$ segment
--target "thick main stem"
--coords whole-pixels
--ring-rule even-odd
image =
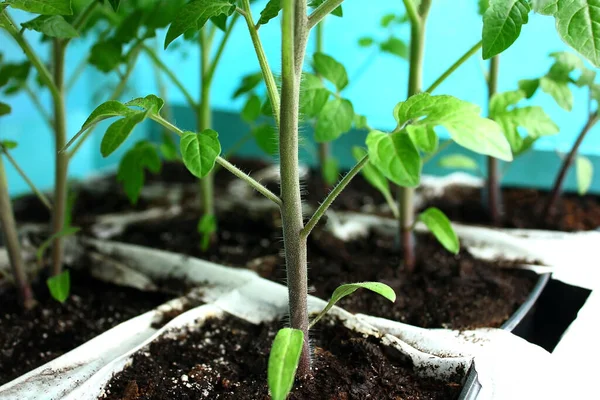
[[[491,222],[495,226],[499,226],[501,223],[502,209],[500,185],[500,181],[498,161],[495,157],[488,156],[487,162],[488,166],[487,192],[488,210]],[[490,67],[488,81],[488,106],[490,103],[491,99],[497,92],[497,87],[499,71],[499,56],[495,56],[490,61]]]
[[[208,74],[210,69],[210,42],[207,37],[206,28],[200,31],[199,45],[200,47],[200,80],[201,84],[200,99],[197,112],[197,123],[198,133],[206,129],[210,129],[212,125],[212,120],[210,100],[211,78]],[[201,195],[202,201],[202,212],[204,216],[210,215],[214,215],[214,173],[210,173],[200,180]]]
[[[53,80],[59,94],[54,100],[54,125],[56,157],[55,166],[55,181],[54,198],[52,228],[52,235],[62,231],[65,219],[67,196],[67,180],[68,164],[69,158],[67,152],[59,152],[66,146],[66,116],[64,88],[65,48],[61,40],[55,39],[53,43]],[[53,275],[57,275],[61,273],[63,260],[63,243],[61,238],[58,237],[54,240],[52,252],[52,271]]]
[[[8,185],[3,161],[0,155],[0,220],[4,237],[5,246],[6,246],[15,282],[24,308],[29,309],[35,305],[35,301],[31,287],[28,281],[22,256],[20,244],[8,189]]]
[[[411,23],[410,62],[409,79],[407,96],[410,97],[420,92],[422,88],[422,76],[425,45],[425,29],[427,16],[431,5],[431,0],[422,0],[418,14],[413,16]],[[401,242],[403,253],[403,261],[405,270],[410,273],[414,271],[416,262],[415,247],[415,242],[413,228],[415,219],[414,192],[414,188],[400,187],[398,189],[399,212],[400,220],[399,226]]]
[[[544,213],[547,219],[551,217],[562,192],[562,188],[568,171],[574,160],[578,152],[580,146],[588,132],[592,129],[599,119],[597,111],[590,113],[590,114],[586,123],[579,134],[574,144],[566,158],[563,161],[560,169],[555,181]]]
[[[303,331],[305,339],[298,370],[299,377],[310,375],[310,353],[308,337],[308,328],[307,295],[308,291],[307,276],[307,255],[306,238],[301,234],[304,227],[303,221],[298,162],[298,137],[300,81],[307,31],[306,0],[285,0],[281,3],[283,7],[282,28],[282,78],[280,124],[280,165],[283,232],[289,300],[290,327]]]

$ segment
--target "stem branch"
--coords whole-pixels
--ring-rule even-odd
[[[435,81],[424,91],[429,93],[433,92],[442,82],[455,71],[466,61],[472,56],[480,49],[482,45],[482,41],[480,41],[472,47],[452,65]]]
[[[52,206],[49,200],[44,193],[39,190],[26,174],[20,167],[16,161],[12,156],[6,148],[2,148],[2,152],[6,157],[10,164],[14,167],[17,172],[47,209],[52,212]]]

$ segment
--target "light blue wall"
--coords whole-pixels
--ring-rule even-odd
[[[367,64],[366,72],[352,82],[345,95],[353,101],[356,111],[367,116],[371,125],[383,129],[390,129],[395,126],[391,113],[395,104],[405,98],[408,66],[406,62],[391,56],[381,55],[372,60],[372,51],[357,47],[358,37],[380,33],[379,20],[387,12],[403,13],[401,0],[348,0],[344,5],[344,18],[329,17],[325,30],[325,50],[345,64],[352,79]],[[453,62],[477,41],[481,34],[481,19],[476,12],[476,2],[472,0],[434,0],[428,27],[424,75],[425,85],[432,82]],[[504,53],[501,60],[499,90],[514,90],[519,79],[538,77],[545,73],[551,64],[548,53],[568,49],[557,36],[552,18],[532,15],[517,43]],[[13,107],[13,115],[0,119],[1,136],[15,138],[24,144],[14,152],[35,181],[46,187],[51,186],[52,179],[49,166],[52,158],[50,135],[25,96],[8,99]],[[214,108],[225,111],[237,111],[241,106],[240,101],[232,101],[231,96],[242,75],[258,70],[258,64],[246,29],[241,18],[223,55],[212,93]],[[535,145],[538,150],[567,151],[584,122],[586,102],[585,92],[576,92],[574,111],[569,113],[557,107],[546,94],[535,95],[531,102],[544,107],[562,130],[559,135],[542,139]],[[482,72],[487,66],[479,57],[473,57],[435,92],[449,94],[484,105],[486,93]],[[69,97],[69,133],[74,134],[93,106],[87,94],[105,83],[104,76],[94,71],[88,71]],[[187,43],[180,49],[163,51],[161,55],[193,93],[198,93],[198,50]],[[116,154],[103,161],[98,155],[99,136],[89,142],[74,161],[71,170],[78,176],[88,175],[100,167],[111,167],[119,159]],[[279,69],[279,22],[275,20],[259,30],[267,55],[276,73]],[[132,79],[133,91],[140,95],[156,92],[154,73],[147,60],[142,59]],[[600,155],[600,128],[594,128],[580,149],[584,154]],[[1,39],[3,52],[14,60],[20,53],[4,35]],[[182,106],[186,101],[176,88],[169,86],[169,102]],[[68,67],[73,68],[80,58],[85,44],[70,50]],[[11,175],[12,193],[21,192],[24,187],[18,178]],[[254,9],[255,20],[264,2],[260,2]],[[407,40],[409,34],[406,29],[399,34]],[[221,135],[237,135],[237,132],[221,132]],[[518,177],[518,173],[511,170],[511,175]],[[137,134],[145,134],[141,128]]]

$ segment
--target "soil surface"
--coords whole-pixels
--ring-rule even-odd
[[[395,288],[398,298],[395,304],[369,292],[359,292],[342,300],[341,305],[350,311],[371,314],[427,328],[447,328],[464,329],[476,327],[499,327],[526,299],[537,280],[537,275],[528,271],[501,268],[488,262],[476,260],[464,248],[457,257],[445,251],[436,241],[425,236],[418,238],[417,256],[419,260],[415,274],[407,274],[400,265],[402,256],[395,248],[393,238],[372,234],[367,238],[346,242],[337,239],[324,230],[316,228],[308,239],[309,271],[309,292],[326,300],[341,283],[379,280]],[[191,212],[177,218],[165,221],[132,225],[115,240],[191,255],[228,265],[253,269],[265,278],[284,284],[286,280],[282,250],[280,223],[275,213],[254,220],[241,210],[220,216],[219,241],[206,252],[200,250],[200,238],[196,230],[198,216]]]
[[[208,399],[269,400],[266,374],[269,351],[277,330],[284,325],[280,322],[254,325],[233,317],[227,317],[223,320],[210,319],[199,329],[192,331],[176,331],[156,341],[134,356],[132,365],[114,376],[98,399],[121,400],[189,400]],[[351,400],[378,399],[456,399],[461,389],[460,383],[463,373],[458,373],[450,383],[416,377],[409,359],[393,349],[385,348],[374,338],[365,338],[344,328],[341,323],[326,319],[318,324],[312,336],[314,351],[313,366],[314,376],[300,383],[298,381],[288,399],[294,400],[343,399]]]
[[[34,309],[24,312],[18,304],[16,292],[11,288],[0,292],[0,385],[5,383],[60,356],[124,321],[139,315],[169,300],[172,296],[158,293],[144,292],[135,289],[118,286],[93,279],[89,275],[70,270],[72,293],[63,305],[51,298],[45,283],[34,283],[34,291],[39,304]]]

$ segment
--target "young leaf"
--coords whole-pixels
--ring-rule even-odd
[[[184,164],[193,175],[199,178],[205,177],[213,168],[217,158],[222,150],[218,138],[218,133],[212,129],[207,129],[199,133],[189,132],[185,132],[180,141],[180,148]]]
[[[268,363],[268,385],[271,395],[272,400],[285,400],[292,389],[304,342],[304,336],[303,331],[289,328],[283,328],[277,334],[274,340],[271,350]]]
[[[445,214],[441,210],[431,207],[419,214],[419,220],[423,222],[445,249],[454,254],[458,254],[460,247],[458,236],[457,236],[452,227],[451,223]]]
[[[107,157],[115,151],[127,138],[135,127],[145,119],[147,118],[150,113],[150,109],[146,111],[138,111],[117,121],[110,125],[103,137],[101,144],[101,153],[103,157]]]
[[[562,108],[568,111],[571,111],[573,106],[573,95],[569,87],[569,80],[558,80],[552,79],[548,76],[545,76],[539,79],[540,84],[540,88],[546,93],[553,97],[557,104]]]
[[[556,22],[556,27],[559,34],[564,41],[574,49],[593,63],[596,67],[600,67],[600,3],[596,0],[556,0],[557,9],[554,15]]]
[[[354,112],[353,106],[350,101],[345,99],[335,98],[325,104],[318,117],[315,129],[315,140],[318,142],[328,142],[336,139],[342,134],[349,131],[352,127]]]
[[[6,104],[7,103],[0,102],[0,116],[6,115],[11,113],[11,109],[10,105]]]
[[[353,293],[357,290],[363,288],[374,292],[393,302],[396,300],[396,295],[393,289],[387,285],[379,282],[364,282],[360,283],[344,284],[335,289],[334,293],[326,306],[309,324],[309,328],[313,326],[338,302],[343,298]]]
[[[483,32],[482,37],[483,43],[483,47],[482,51],[484,59],[488,59],[502,52],[512,45],[520,34],[522,25],[528,23],[528,14],[530,11],[530,4],[525,0],[490,0],[490,4],[483,16]]]
[[[400,186],[414,187],[419,184],[422,163],[419,153],[408,134],[402,132],[391,134],[387,134],[373,129],[367,136],[366,142],[371,163],[390,180]]]
[[[519,80],[518,83],[519,89],[523,91],[524,92],[527,99],[531,98],[534,95],[538,88],[540,83],[540,79],[527,79],[523,80]]]
[[[71,5],[71,0],[6,0],[5,3],[12,7],[36,14],[49,15],[72,15],[73,11]]]
[[[196,31],[201,29],[210,18],[219,16],[223,14],[230,16],[236,9],[235,1],[231,0],[193,0],[180,9],[176,15],[167,32],[164,45],[165,49],[177,38],[187,32],[192,30]]]
[[[356,129],[358,129],[365,130],[369,128],[368,122],[366,116],[357,114],[355,114],[354,117],[354,125]]]
[[[443,157],[439,160],[438,164],[440,167],[452,169],[477,170],[478,166],[477,162],[472,158],[465,155],[459,154],[452,154]]]
[[[553,16],[558,10],[558,0],[532,0],[532,7],[535,12],[544,15],[548,15]]]
[[[486,11],[489,7],[490,0],[478,0],[478,13],[483,16]]]
[[[262,76],[262,72],[258,72],[256,73],[250,74],[243,77],[240,84],[234,93],[233,98],[234,99],[242,95],[251,91],[261,82],[263,78]]]
[[[46,283],[52,297],[57,301],[63,304],[67,299],[70,293],[71,282],[70,281],[70,274],[69,270],[64,270],[63,272],[57,275],[51,277],[47,279]]]
[[[251,95],[248,99],[242,110],[241,115],[242,119],[248,123],[254,122],[260,116],[261,112],[261,106],[262,106],[260,98],[256,95]]]
[[[264,9],[261,11],[260,16],[258,23],[260,25],[264,25],[268,23],[272,19],[277,17],[281,9],[281,0],[269,0]]]
[[[344,66],[333,58],[323,53],[315,53],[313,57],[313,63],[315,72],[335,85],[338,91],[342,91],[348,84],[348,76]]]
[[[439,141],[438,137],[434,130],[432,126],[415,126],[407,130],[410,137],[412,141],[418,149],[424,152],[428,153],[432,153],[436,151],[438,147]]]
[[[136,204],[145,180],[145,175],[144,168],[154,173],[160,172],[161,166],[161,161],[155,147],[148,141],[140,141],[124,155],[119,164],[117,175],[117,181],[122,183],[126,194],[132,204]]]
[[[392,36],[385,41],[380,43],[380,50],[383,52],[398,56],[403,59],[408,59],[408,48],[406,44],[400,39]]]
[[[374,39],[370,37],[360,37],[358,41],[358,45],[361,47],[369,47],[373,45],[374,43]]]
[[[54,240],[68,236],[73,235],[78,232],[81,228],[69,226],[65,226],[62,230],[52,235],[43,242],[39,247],[36,252],[36,258],[40,263],[43,258],[46,251],[52,244]]]
[[[587,157],[581,156],[576,157],[576,169],[577,183],[578,191],[579,195],[585,195],[588,191],[591,186],[593,177],[593,164]]]
[[[124,104],[127,106],[132,106],[141,108],[148,111],[152,114],[159,114],[164,105],[164,100],[154,95],[147,95],[149,96],[134,99]]]
[[[274,129],[271,125],[267,124],[262,124],[252,129],[252,134],[258,146],[267,154],[271,156],[277,154],[279,151],[278,137]]]
[[[581,71],[581,74],[576,82],[577,87],[591,86],[593,85],[596,78],[596,71],[592,70],[589,69],[584,67]]]
[[[328,157],[325,163],[322,167],[322,176],[327,185],[331,186],[337,182],[339,178],[340,174],[339,164],[337,160],[333,157]]]
[[[136,113],[136,112],[130,109],[118,101],[111,100],[102,104],[95,109],[81,127],[80,132],[82,132],[88,129],[94,125],[104,120],[117,116],[122,116],[126,117]]]
[[[163,131],[162,136],[162,142],[159,146],[160,152],[166,160],[171,161],[177,160],[179,157],[177,147],[175,142],[169,134]]]
[[[113,71],[122,61],[122,45],[120,42],[113,40],[109,40],[105,41],[101,41],[97,43],[92,47],[89,60],[89,63],[94,66],[99,70],[106,73]]]
[[[370,184],[381,192],[385,195],[391,195],[388,181],[382,173],[369,161],[365,165],[361,171],[361,172],[365,178]],[[362,148],[358,147],[353,147],[352,152],[354,157],[357,162],[361,160],[366,154],[367,156],[367,151]]]
[[[4,140],[0,141],[0,146],[1,146],[3,150],[10,150],[15,148],[18,146],[17,142],[9,140]]]
[[[201,234],[201,251],[207,251],[210,245],[211,236],[217,231],[217,221],[215,216],[210,214],[206,214],[200,219],[197,227],[198,233]]]
[[[79,36],[77,30],[60,15],[40,15],[34,19],[22,24],[23,28],[34,30],[51,37],[64,38],[73,38]]]

